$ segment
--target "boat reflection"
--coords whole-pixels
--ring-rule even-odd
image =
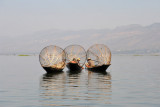
[[[72,71],[68,70],[67,73],[68,78],[67,79],[66,81],[70,87],[79,87],[81,83],[80,84],[81,81],[80,75],[81,77],[81,71]],[[71,88],[70,90],[75,90]],[[78,90],[80,89],[75,89]]]
[[[81,76],[81,72],[77,71],[77,72],[68,71],[66,72],[59,73],[53,74],[44,74],[41,79],[40,82],[40,95],[41,99],[40,102],[41,102],[43,106],[71,106],[70,103],[70,102],[74,101],[74,103],[72,103],[72,105],[76,105],[78,100],[83,99],[83,97],[80,97],[81,93],[81,84],[85,84],[79,79],[81,79],[80,74]]]
[[[112,93],[111,88],[112,84],[111,79],[111,75],[107,73],[97,73],[89,71],[85,72],[87,71],[76,72],[66,71],[67,72],[63,72],[54,74],[45,74],[41,77],[40,82],[40,101],[42,104],[42,106],[87,106],[94,106],[94,104],[99,104],[101,105],[106,104],[110,104],[111,95]]]
[[[66,71],[68,75],[68,76],[73,75],[78,75],[83,71],[79,70],[75,71],[69,70],[67,71]]]
[[[110,102],[111,98],[112,92],[111,86],[112,87],[111,77],[110,73],[106,72],[107,71],[101,72],[95,72],[87,70],[88,72],[88,96],[95,96],[93,97],[89,97],[88,101],[89,100],[93,100],[105,103],[106,104],[111,104],[111,100]]]
[[[64,96],[65,88],[65,84],[66,76],[64,72],[55,72],[57,73],[53,73],[47,74],[47,73],[42,76],[40,80],[40,102],[41,102],[43,106],[59,106],[60,102],[61,101],[57,99],[62,99],[62,96]]]

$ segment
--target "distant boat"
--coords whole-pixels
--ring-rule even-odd
[[[42,49],[42,50],[39,55],[39,59],[41,66],[45,69],[47,73],[53,73],[62,71],[65,67],[65,54],[63,49],[57,46],[51,45],[49,46],[48,46]]]
[[[102,72],[107,70],[107,69],[111,64],[110,65],[111,59],[111,52],[110,50],[106,45],[102,44],[94,44],[96,45],[92,45],[87,51],[87,61],[88,63],[86,64],[86,68],[91,71],[100,71],[98,72],[102,71]]]
[[[67,68],[71,71],[78,71],[82,70],[84,63],[85,65],[86,57],[86,52],[84,48],[82,46],[78,45],[69,45],[71,46],[67,46],[64,50],[66,58],[66,61],[67,65],[66,63]]]

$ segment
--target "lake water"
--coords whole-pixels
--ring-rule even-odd
[[[74,73],[68,72],[66,68],[63,72],[56,74],[48,75],[43,69],[40,65],[39,61],[38,56],[0,56],[0,107],[47,107],[52,106],[63,107],[67,106],[72,107],[104,107],[108,106],[119,107],[160,107],[160,56],[142,56],[120,55],[112,55],[112,65],[106,70],[110,73],[97,73],[84,70],[82,72]]]

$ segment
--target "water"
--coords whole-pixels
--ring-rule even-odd
[[[67,106],[72,107],[99,107],[114,106],[122,107],[126,106],[137,107],[160,107],[160,65],[160,56],[129,56],[112,55],[112,65],[106,70],[110,73],[97,73],[84,70],[82,72],[72,73],[64,69],[64,72],[59,73],[50,75],[45,73],[42,67],[40,66],[38,56],[0,56],[0,107],[47,107],[52,106],[63,107]]]

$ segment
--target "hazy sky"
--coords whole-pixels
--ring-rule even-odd
[[[54,29],[71,30],[94,29],[112,29],[118,26],[133,24],[138,24],[146,26],[156,22],[160,22],[160,0],[0,0],[0,36],[15,36],[20,35],[31,34],[38,31]]]

